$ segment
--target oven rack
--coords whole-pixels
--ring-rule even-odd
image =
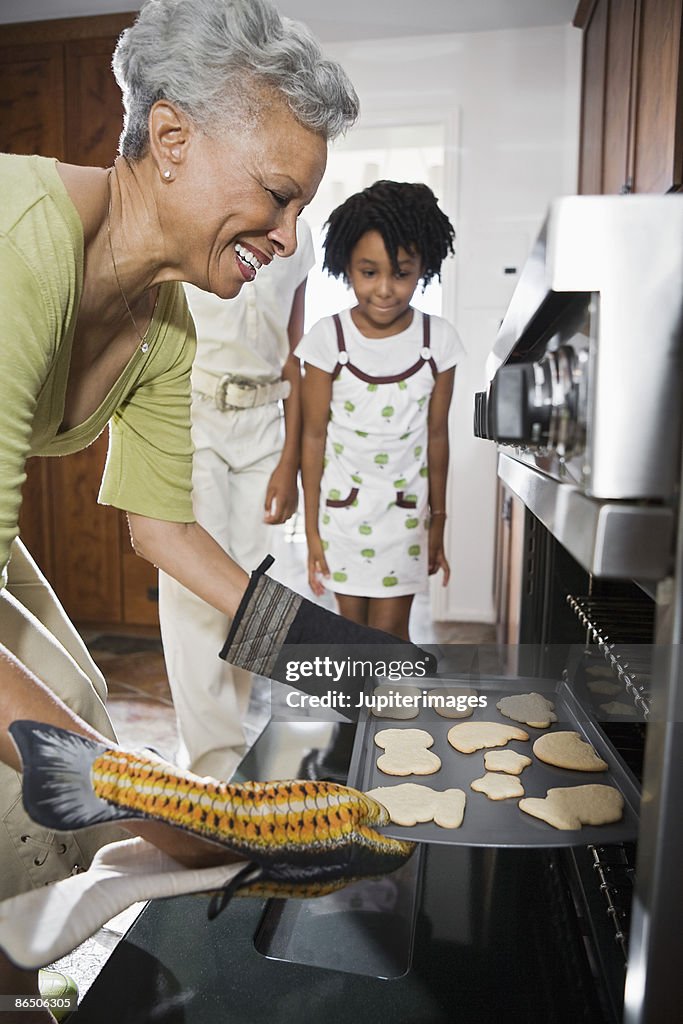
[[[566,598],[567,603],[598,647],[613,673],[626,690],[636,707],[646,720],[651,709],[647,684],[650,674],[650,659],[643,657],[642,649],[638,653],[633,647],[639,643],[651,646],[654,628],[654,613],[644,605],[625,598],[598,598],[568,594]]]
[[[599,881],[599,888],[607,904],[607,915],[613,925],[615,933],[615,941],[621,950],[626,962],[628,954],[628,931],[633,891],[633,881],[635,873],[634,857],[625,844],[619,844],[608,846],[599,846],[589,845],[587,849],[592,861],[592,866]]]

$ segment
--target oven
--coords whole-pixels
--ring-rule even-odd
[[[683,959],[680,918],[683,907],[683,704],[680,651],[683,612],[683,523],[680,500],[683,297],[683,196],[636,196],[569,197],[555,201],[518,283],[488,362],[488,389],[475,396],[474,430],[477,437],[497,443],[499,481],[524,504],[518,636],[518,666],[524,673],[563,677],[610,741],[641,789],[638,842],[578,847],[558,853],[607,1018],[629,1024],[665,1024],[683,1019],[680,996]]]
[[[377,1021],[381,1024],[488,1024],[497,1018],[513,1024],[671,1024],[681,1019],[683,874],[683,746],[679,648],[683,609],[683,532],[679,499],[681,448],[681,310],[683,274],[683,197],[582,197],[557,201],[520,280],[491,356],[489,388],[476,399],[475,433],[498,444],[500,479],[524,504],[521,604],[514,671],[496,649],[455,645],[443,653],[440,676],[467,680],[485,692],[495,684],[520,693],[550,680],[579,707],[594,736],[601,736],[635,795],[634,841],[556,840],[552,829],[541,844],[498,835],[494,841],[424,841],[404,869],[377,881],[366,880],[316,900],[233,900],[215,921],[207,921],[206,900],[194,897],[151,902],[119,945],[74,1017],[80,1024],[130,1021],[259,1024]],[[274,684],[272,719],[239,768],[238,780],[316,776],[351,781],[362,734],[352,723],[300,717]],[[462,830],[477,824],[475,800],[468,805]]]

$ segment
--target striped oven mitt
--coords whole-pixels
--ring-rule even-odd
[[[287,682],[287,662],[293,658],[332,657],[341,665],[347,662],[347,670],[333,680],[334,689],[349,696],[352,709],[367,677],[378,673],[357,671],[357,666],[379,660],[400,662],[404,667],[403,675],[412,675],[419,679],[436,674],[436,657],[430,652],[382,631],[357,624],[312,602],[265,574],[275,560],[269,554],[253,573],[233,621],[220,657],[232,664],[276,681]],[[296,680],[296,686],[308,693],[320,694],[331,685],[329,679],[304,678]]]
[[[352,788],[326,782],[296,781],[229,783],[199,777],[146,754],[133,753],[45,723],[19,719],[8,728],[23,760],[23,802],[28,816],[37,823],[55,831],[71,831],[105,822],[151,820],[166,823],[222,846],[244,860],[244,868],[214,900],[208,916],[215,916],[233,893],[293,897],[321,896],[360,878],[378,876],[399,868],[410,856],[415,845],[385,837],[375,829],[390,822],[388,812],[372,798]]]

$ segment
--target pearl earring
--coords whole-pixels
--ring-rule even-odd
[[[171,170],[166,168],[163,172],[163,177],[166,181],[170,181],[172,176]]]

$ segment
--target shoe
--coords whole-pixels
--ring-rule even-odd
[[[49,1006],[50,1011],[58,1022],[65,1020],[77,1007],[79,991],[76,981],[68,975],[56,970],[42,969],[39,972],[39,989],[41,998],[50,1001]],[[59,1005],[64,1002],[67,1005]]]

